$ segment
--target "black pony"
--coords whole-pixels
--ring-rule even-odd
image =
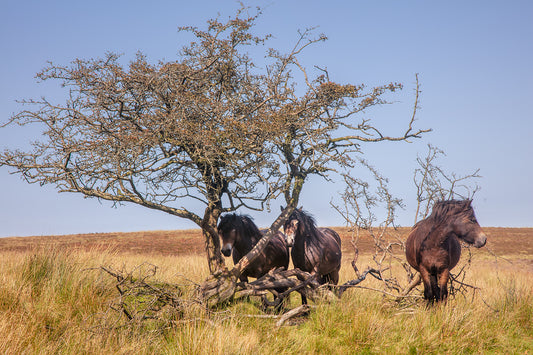
[[[485,245],[487,239],[476,219],[470,200],[450,200],[436,202],[429,217],[417,223],[413,228],[406,242],[406,259],[412,267],[419,271],[424,285],[424,297],[429,302],[446,300],[448,293],[447,285],[451,269],[458,263],[461,253],[460,239],[479,248]]]
[[[254,247],[263,236],[261,232],[249,216],[232,213],[222,216],[218,225],[218,233],[222,241],[222,246],[221,250],[224,256],[228,257],[232,254],[234,263],[236,263]],[[287,244],[282,233],[279,232],[274,235],[261,253],[240,276],[241,281],[247,282],[249,277],[259,278],[275,268],[282,267],[288,268],[289,260],[289,253]]]
[[[335,285],[339,282],[339,272],[341,265],[341,240],[338,234],[333,230],[326,228],[317,228],[315,220],[301,209],[297,209],[289,217],[284,226],[284,230],[287,240],[287,244],[292,247],[291,254],[294,267],[304,271],[308,272],[312,275],[317,275],[317,279],[320,284],[328,283]],[[302,303],[307,304],[306,297],[302,295]]]

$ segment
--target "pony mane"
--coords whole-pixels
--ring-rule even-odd
[[[303,226],[303,228],[305,231],[315,235],[317,232],[316,222],[313,216],[306,212],[301,209],[297,209],[293,212],[295,219],[299,220]]]
[[[256,236],[261,236],[262,234],[259,229],[253,221],[253,220],[250,216],[246,215],[240,215],[239,218],[245,235]]]
[[[444,221],[451,216],[454,216],[462,214],[471,214],[472,210],[471,204],[472,200],[443,200],[435,202],[433,207],[431,215],[428,217],[438,223]]]
[[[222,216],[219,223],[218,228],[226,231],[231,228],[238,229],[244,235],[252,235],[254,236],[261,235],[259,228],[255,224],[250,216],[246,215],[239,215],[235,213],[230,213]]]
[[[236,217],[237,216],[233,213],[229,213],[231,214],[226,214],[220,217],[220,220],[218,225],[217,228],[225,231],[234,224]]]

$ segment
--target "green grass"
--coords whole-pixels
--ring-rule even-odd
[[[524,354],[533,352],[533,270],[509,267],[501,270],[473,261],[467,280],[480,288],[475,295],[459,296],[450,299],[447,304],[428,308],[423,303],[405,308],[386,300],[376,292],[357,288],[347,291],[339,301],[316,304],[309,317],[293,324],[275,328],[275,319],[256,317],[262,315],[255,300],[233,304],[213,312],[208,312],[191,302],[181,314],[162,313],[167,319],[129,324],[121,313],[109,308],[118,301],[115,279],[101,270],[99,266],[110,266],[117,270],[130,270],[146,261],[159,267],[153,283],[159,287],[169,284],[178,284],[185,297],[192,298],[194,285],[203,281],[208,274],[205,258],[201,256],[179,257],[119,254],[96,252],[68,252],[51,249],[44,249],[33,253],[6,252],[1,254],[3,264],[0,285],[0,354],[93,354],[97,353],[132,354],[342,354],[350,353],[367,354],[460,354],[499,353]],[[342,269],[341,279],[353,278],[347,263]],[[301,300],[294,294],[289,307],[296,307]],[[369,286],[375,281],[367,280]]]

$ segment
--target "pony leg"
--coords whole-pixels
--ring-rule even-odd
[[[431,273],[430,276],[430,280],[433,298],[431,301],[433,302],[434,301],[438,302],[440,299],[440,292],[438,282],[438,277],[437,273]]]
[[[307,305],[307,300],[306,295],[305,297],[302,293],[301,295],[301,299],[302,305]]]
[[[449,278],[449,269],[445,269],[445,270],[441,272],[438,276],[438,283],[439,293],[437,296],[437,301],[444,301],[447,299],[448,293],[448,288],[447,286]]]
[[[275,310],[279,312],[284,313],[285,310],[288,309],[289,303],[289,295],[287,295],[280,300],[280,296],[286,291],[289,289],[287,288],[281,288],[279,289],[275,289],[278,294],[275,298],[275,302],[276,301],[280,303],[275,307]]]
[[[323,276],[321,276],[318,272],[318,263],[310,273],[310,277],[312,278],[315,277],[319,283],[319,284],[323,284],[324,283]],[[303,294],[305,293],[301,293],[302,306],[303,305],[307,305],[307,297]]]
[[[434,291],[432,286],[431,279],[431,275],[427,269],[422,267],[420,267],[420,273],[424,287],[424,297],[427,301],[431,303],[434,299],[435,296],[433,291]]]

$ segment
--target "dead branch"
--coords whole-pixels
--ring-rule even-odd
[[[282,315],[278,321],[276,323],[276,327],[280,327],[281,326],[288,320],[295,317],[306,314],[310,311],[310,306],[306,305],[300,305],[300,306],[293,309],[289,311]]]
[[[369,274],[379,280],[382,280],[379,270],[374,269],[369,267],[356,279],[352,280],[349,281],[340,286],[336,286],[336,292],[335,292],[338,297],[341,297],[344,292],[348,289],[357,285],[366,279],[366,276]]]
[[[404,297],[405,296],[406,296],[417,286],[421,283],[421,275],[418,273],[416,273],[416,274],[412,280],[406,288],[401,292],[400,296]]]

